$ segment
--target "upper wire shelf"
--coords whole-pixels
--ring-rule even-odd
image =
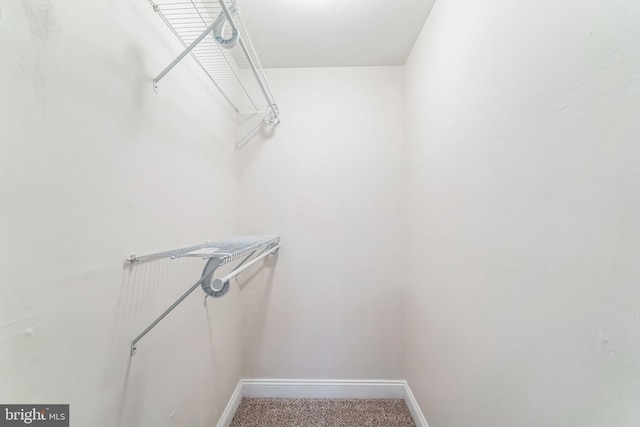
[[[265,121],[270,124],[277,124],[279,120],[279,112],[254,47],[235,0],[176,1],[172,0],[147,0],[183,45],[186,49],[154,79],[154,90],[159,82],[185,55],[190,55],[205,72],[235,111],[241,114],[263,113]]]

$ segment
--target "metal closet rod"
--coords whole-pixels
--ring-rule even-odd
[[[274,247],[267,250],[262,254],[251,261],[237,268],[222,278],[214,279],[212,287],[217,290],[223,289],[224,285],[228,283],[231,279],[237,276],[257,262],[269,255],[277,253],[280,248],[279,244]]]
[[[243,40],[242,36],[238,36],[238,41],[248,61],[248,62],[260,89],[276,119],[279,118],[278,108],[266,89],[248,49]],[[153,80],[154,90],[157,89],[157,83],[178,63],[196,47],[205,37],[211,33],[216,25],[215,21],[175,59]],[[226,4],[225,0],[218,0],[227,20],[230,24],[233,30],[240,32]]]

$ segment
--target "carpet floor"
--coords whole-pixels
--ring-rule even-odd
[[[243,398],[233,419],[230,427],[314,427],[318,426],[327,427],[416,427],[407,406],[403,400],[397,399],[299,399],[267,398]]]

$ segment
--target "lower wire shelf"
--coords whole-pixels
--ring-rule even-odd
[[[126,258],[127,262],[134,263],[148,260],[165,258],[196,257],[207,259],[201,278],[146,328],[132,341],[130,351],[131,356],[135,355],[137,348],[137,343],[188,296],[200,286],[206,294],[205,299],[209,297],[222,297],[229,291],[230,280],[267,256],[276,254],[280,247],[280,237],[276,235],[256,235],[254,236],[243,236],[162,252],[141,256],[132,255]],[[220,266],[243,258],[239,265],[230,273],[221,278],[214,278],[213,274]]]

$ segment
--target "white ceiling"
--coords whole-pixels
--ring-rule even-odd
[[[237,0],[242,15],[263,67],[269,68],[286,67],[361,66],[386,65],[403,65],[428,15],[435,0]]]

